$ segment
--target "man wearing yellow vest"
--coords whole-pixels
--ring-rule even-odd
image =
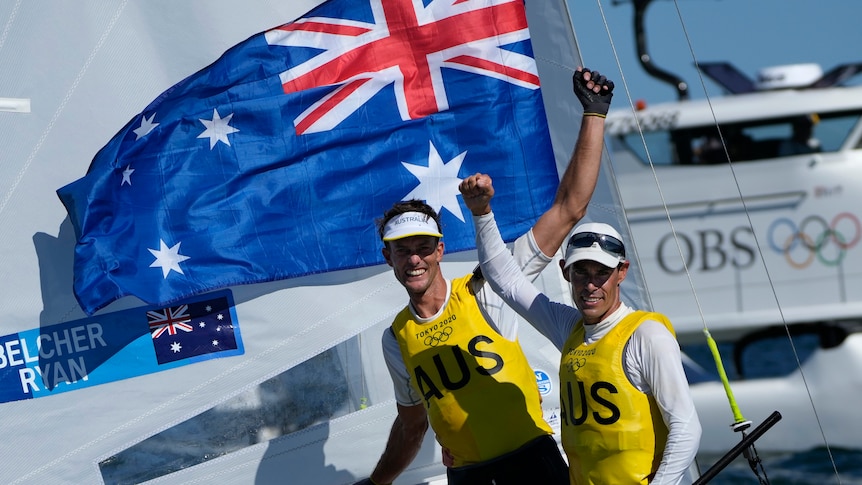
[[[396,203],[378,223],[385,259],[408,294],[409,302],[383,334],[383,351],[394,384],[398,413],[382,456],[370,477],[356,484],[389,484],[409,465],[418,452],[429,422],[445,452],[449,485],[558,485],[568,484],[567,467],[552,436],[551,428],[544,420],[536,378],[518,342],[516,315],[485,285],[479,272],[448,281],[440,269],[444,248],[438,214],[424,202],[415,200]],[[513,248],[517,267],[533,279],[547,266],[574,225],[584,216],[598,177],[603,146],[604,118],[612,98],[613,83],[597,72],[579,68],[573,77],[574,90],[585,110],[576,146],[551,208],[542,215],[530,231],[516,240]]]
[[[560,264],[565,279],[571,283],[571,295],[576,307],[550,301],[522,273],[501,239],[490,205],[494,192],[490,177],[479,173],[462,181],[460,189],[476,225],[478,254],[482,271],[493,290],[561,351],[560,369],[562,441],[569,463],[571,484],[677,484],[692,483],[688,470],[695,458],[700,441],[701,429],[682,365],[680,350],[671,324],[663,314],[632,310],[620,300],[620,285],[626,276],[629,266],[621,236],[612,226],[601,223],[586,223],[577,227],[568,242],[565,257]]]

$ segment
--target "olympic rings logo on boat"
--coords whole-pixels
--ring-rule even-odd
[[[772,222],[768,230],[768,244],[777,254],[784,254],[787,261],[792,267],[799,269],[807,267],[816,259],[826,266],[837,266],[842,262],[848,250],[856,246],[862,237],[862,225],[856,216],[848,212],[843,212],[836,215],[830,222],[818,215],[812,215],[807,217],[798,225],[789,218],[779,218]]]
[[[424,343],[426,346],[435,347],[447,341],[449,337],[453,332],[453,328],[447,326],[441,330],[432,334],[425,338]]]

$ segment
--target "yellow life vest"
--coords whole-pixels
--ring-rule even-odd
[[[437,319],[424,323],[418,323],[408,307],[395,317],[392,327],[414,387],[423,398],[429,414],[429,421],[437,436],[438,442],[452,453],[456,467],[485,461],[515,450],[539,436],[553,434],[549,426],[544,420],[536,378],[518,342],[508,340],[497,333],[484,318],[470,284],[471,274],[453,281],[449,301]]]
[[[560,369],[562,420],[562,442],[569,461],[569,471],[571,484],[646,484],[658,469],[667,440],[668,432],[654,398],[638,390],[626,376],[623,365],[623,352],[626,344],[633,333],[644,320],[654,320],[662,323],[674,334],[673,328],[665,315],[637,310],[626,317],[598,341],[588,345],[584,343],[585,333],[583,322],[578,323],[563,347]]]

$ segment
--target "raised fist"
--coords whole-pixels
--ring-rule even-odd
[[[598,72],[579,67],[575,72],[573,76],[573,90],[584,107],[584,116],[598,116],[605,117],[608,112],[613,94],[614,83]]]

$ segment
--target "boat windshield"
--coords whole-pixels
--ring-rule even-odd
[[[839,347],[849,335],[862,332],[862,320],[846,320],[845,321],[815,322],[765,327],[731,339],[718,339],[716,343],[727,377],[732,380],[781,378],[798,371],[820,349],[824,350]],[[700,343],[690,343],[681,345],[684,368],[688,379],[691,384],[718,380],[715,361],[708,344],[704,341]],[[792,339],[788,339],[788,333]]]
[[[695,165],[725,163],[729,157],[734,162],[769,159],[788,156],[861,148],[857,127],[862,117],[862,110],[802,115],[732,123],[720,124],[720,134],[715,125],[683,128],[672,128],[645,132],[642,139],[639,133],[622,134],[615,140],[614,151],[625,150],[647,165],[651,160],[654,165]],[[644,140],[649,151],[649,159],[644,144]],[[851,137],[855,138],[855,143],[849,143]]]

